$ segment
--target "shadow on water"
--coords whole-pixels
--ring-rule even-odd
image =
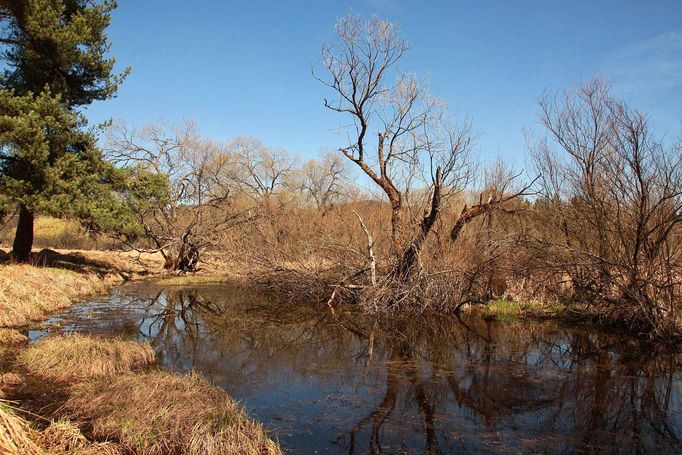
[[[162,288],[142,283],[117,288],[106,298],[76,307],[49,322],[47,331],[73,331],[122,336],[150,341],[154,345],[165,368],[176,371],[198,370],[247,406],[248,410],[276,432],[283,446],[296,453],[428,453],[682,453],[682,357],[673,353],[644,351],[635,342],[621,336],[580,328],[568,328],[552,323],[500,323],[473,316],[463,319],[448,317],[389,320],[343,311],[336,314],[304,305],[294,308],[277,303],[252,290],[221,286],[207,286],[189,289]]]

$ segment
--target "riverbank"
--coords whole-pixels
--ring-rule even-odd
[[[157,370],[153,352],[148,345],[120,340],[77,336],[49,337],[29,345],[25,327],[75,303],[129,279],[162,276],[162,261],[153,257],[140,258],[126,253],[42,250],[34,256],[38,265],[0,264],[0,406],[0,452],[11,454],[111,454],[128,453],[147,454],[170,453],[209,454],[235,453],[256,454],[281,454],[278,444],[270,439],[261,425],[253,420],[223,391],[196,375],[178,376]]]
[[[4,259],[4,263],[0,263],[0,328],[21,327],[33,322],[41,321],[56,311],[66,308],[84,297],[105,291],[115,285],[131,279],[136,279],[161,273],[162,267],[161,258],[154,255],[140,256],[122,252],[86,251],[79,250],[69,251],[45,249],[34,253],[31,264],[16,264],[9,262],[9,256],[6,250],[0,250],[0,260]]]

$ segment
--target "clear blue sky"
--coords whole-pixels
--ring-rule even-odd
[[[161,119],[175,121],[187,117],[195,119],[204,135],[222,140],[238,135],[256,136],[270,146],[283,147],[303,157],[314,156],[323,148],[337,148],[344,140],[334,130],[346,120],[322,107],[322,99],[330,94],[310,74],[311,65],[319,67],[320,44],[333,38],[334,21],[349,11],[362,14],[376,13],[399,24],[403,34],[413,46],[399,66],[430,79],[431,90],[447,101],[452,112],[470,115],[478,138],[478,148],[484,157],[503,156],[522,166],[525,152],[523,129],[537,123],[536,101],[543,89],[561,90],[599,73],[613,81],[616,93],[651,116],[658,131],[678,135],[682,129],[682,0],[570,0],[505,0],[409,1],[405,0],[317,1],[120,0],[109,33],[119,65],[131,65],[133,70],[116,99],[98,103],[87,109],[91,123],[121,117],[134,124]]]

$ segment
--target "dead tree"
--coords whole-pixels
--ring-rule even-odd
[[[382,192],[391,206],[391,241],[396,264],[390,278],[400,284],[407,283],[421,272],[420,254],[435,224],[441,217],[445,200],[461,192],[471,182],[473,167],[471,156],[472,141],[470,123],[453,124],[448,117],[443,102],[429,95],[412,74],[395,74],[394,67],[409,47],[395,26],[374,16],[367,20],[350,14],[338,20],[336,27],[337,41],[321,48],[326,77],[315,77],[333,91],[336,98],[323,101],[326,108],[350,116],[354,124],[346,131],[350,142],[338,150],[361,170]],[[490,193],[490,198],[462,211],[452,230],[453,240],[470,220],[523,193],[508,194],[501,188]]]

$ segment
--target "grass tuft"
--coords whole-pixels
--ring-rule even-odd
[[[37,434],[25,420],[15,414],[12,407],[8,405],[6,401],[0,401],[0,453],[7,455],[42,455],[47,454],[35,441]]]
[[[163,286],[191,286],[198,285],[221,284],[230,283],[230,278],[225,276],[211,275],[184,275],[182,276],[175,276],[167,277],[156,280],[156,284]]]
[[[120,455],[123,453],[119,445],[110,442],[100,442],[92,443],[85,438],[78,427],[71,422],[66,420],[60,420],[51,423],[37,438],[38,441],[50,454],[57,455]]]
[[[27,341],[28,339],[27,337],[17,330],[14,329],[0,328],[0,345],[12,345],[21,344]]]
[[[540,318],[549,318],[558,316],[565,311],[565,307],[558,304],[546,304],[530,301],[513,301],[502,299],[489,301],[485,306],[485,311],[499,320],[508,322],[512,322],[519,319],[527,317]]]
[[[17,359],[17,365],[23,368],[32,374],[46,380],[62,382],[66,382],[129,372],[153,363],[155,359],[155,352],[149,344],[115,339],[94,338],[75,334],[70,335],[51,337],[42,339],[21,353]]]
[[[143,455],[158,455],[172,453],[180,453],[192,455],[243,454],[282,454],[278,444],[270,439],[260,424],[248,418],[244,411],[221,389],[210,385],[200,375],[192,374],[183,377],[164,372],[154,372],[143,374],[132,374],[78,383],[71,388],[71,394],[63,408],[65,415],[91,428],[93,437],[115,440],[126,450]]]

